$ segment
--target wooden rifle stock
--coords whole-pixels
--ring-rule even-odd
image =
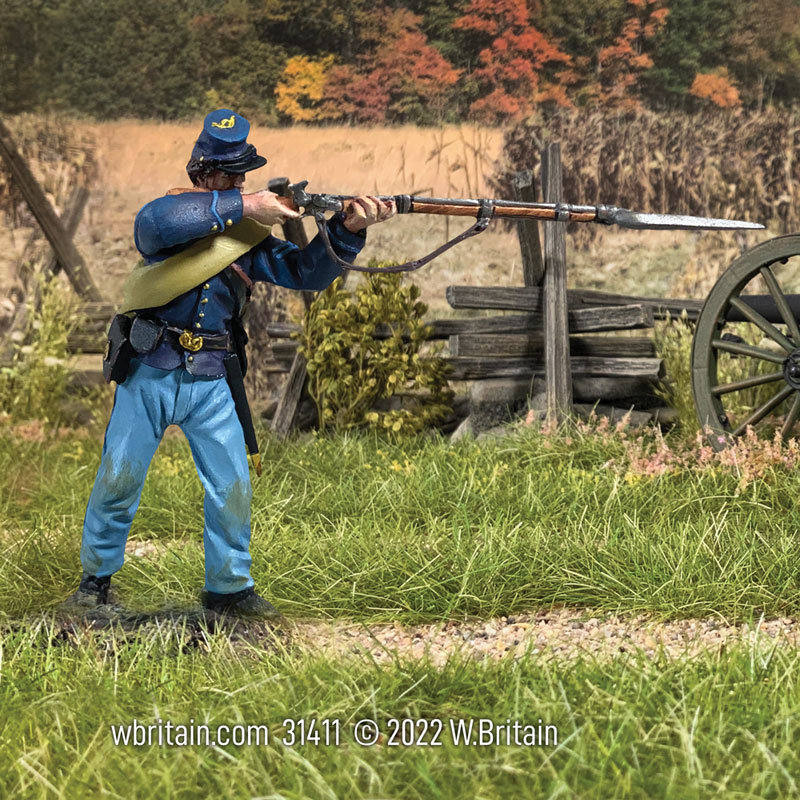
[[[554,204],[536,204],[516,203],[512,201],[491,201],[493,208],[493,217],[516,219],[529,219],[541,221],[561,221],[592,222],[597,219],[597,211],[595,207],[572,207],[566,206],[564,211],[560,211]],[[410,213],[419,213],[458,216],[476,216],[480,206],[479,201],[465,200],[457,201],[433,198],[411,197]],[[569,215],[566,220],[559,216],[561,212]],[[395,199],[389,197],[380,199]]]

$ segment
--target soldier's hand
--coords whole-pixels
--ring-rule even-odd
[[[266,189],[255,193],[242,195],[243,207],[243,215],[251,218],[265,225],[272,225],[281,223],[286,219],[298,219],[301,215],[294,207],[291,198],[284,198]]]
[[[382,201],[373,196],[362,196],[346,202],[344,209],[344,226],[353,233],[363,230],[373,224],[384,221],[395,215],[396,211],[394,201]]]

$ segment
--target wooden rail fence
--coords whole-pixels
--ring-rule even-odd
[[[630,333],[651,330],[656,319],[684,314],[696,320],[702,305],[701,301],[632,296],[589,290],[568,290],[565,224],[544,222],[543,245],[537,221],[525,220],[517,223],[523,266],[523,287],[449,286],[445,296],[452,309],[503,312],[489,316],[432,320],[430,339],[447,342],[450,379],[460,381],[484,381],[503,378],[533,378],[543,381],[548,413],[558,419],[567,414],[573,401],[614,401],[650,394],[654,383],[664,378],[662,361],[657,358],[652,337]],[[49,275],[62,267],[82,300],[83,325],[69,339],[70,350],[99,354],[104,350],[106,328],[116,309],[102,299],[72,241],[88,194],[77,188],[63,217],[58,219],[16,148],[6,127],[0,122],[0,152],[54,252],[43,271]],[[266,330],[272,340],[267,370],[288,375],[271,425],[276,433],[284,436],[293,426],[306,382],[306,365],[292,336],[300,329],[295,324],[271,323]],[[547,203],[563,200],[559,143],[548,144],[542,154],[542,193]],[[514,193],[518,200],[535,201],[536,195],[532,172],[524,169],[513,180]],[[308,243],[302,225],[291,220],[284,225],[285,238],[303,247]],[[74,377],[78,386],[101,380],[99,358],[97,368]],[[287,178],[270,180],[270,189],[282,195],[289,191]],[[392,335],[389,326],[379,326],[374,335],[380,339]],[[313,293],[303,293],[306,307],[313,301]],[[21,309],[15,321],[25,320]]]
[[[664,378],[663,363],[656,355],[652,336],[624,335],[636,330],[652,331],[655,320],[684,314],[696,320],[703,302],[695,300],[624,295],[597,290],[566,290],[566,245],[564,224],[546,222],[542,247],[537,221],[517,222],[525,286],[512,287],[449,286],[445,296],[452,309],[509,312],[491,316],[433,320],[430,324],[431,340],[447,340],[448,351],[443,360],[450,366],[450,380],[481,381],[504,378],[534,378],[544,382],[548,413],[558,419],[568,413],[573,400],[585,402],[634,400],[652,395],[654,384]],[[291,337],[300,330],[297,325],[275,323],[267,327],[268,335],[273,339],[271,369],[277,372],[288,372],[297,355],[297,343]],[[542,152],[543,192],[546,203],[562,201],[560,152],[557,144],[551,144]],[[532,172],[522,170],[513,181],[515,195],[519,200],[535,201]],[[379,326],[374,336],[382,339],[392,334],[389,326]]]

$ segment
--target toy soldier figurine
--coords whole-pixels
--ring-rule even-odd
[[[138,505],[148,467],[167,426],[177,424],[187,437],[204,491],[205,590],[201,598],[206,609],[264,617],[278,614],[274,607],[255,592],[250,570],[250,482],[243,427],[251,427],[249,412],[241,412],[244,331],[240,320],[253,282],[265,281],[296,290],[323,291],[342,271],[330,258],[319,235],[304,249],[271,236],[269,226],[299,216],[291,202],[268,191],[242,194],[245,174],[267,162],[248,141],[249,121],[227,108],[209,113],[186,168],[194,188],[173,191],[145,205],[135,218],[134,238],[143,260],[127,280],[121,313],[112,322],[104,364],[106,378],[117,382],[114,404],[106,432],[101,461],[84,520],[81,555],[83,574],[79,588],[67,602],[71,607],[90,608],[107,602],[111,575],[122,567],[128,532]],[[365,227],[393,216],[394,204],[360,196],[327,222],[330,240],[338,256],[351,263],[365,243]]]

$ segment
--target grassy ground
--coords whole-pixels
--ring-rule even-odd
[[[5,797],[167,797],[358,798],[571,797],[758,798],[795,796],[800,763],[796,747],[800,685],[797,655],[741,649],[721,656],[704,656],[690,664],[648,662],[635,656],[606,664],[583,662],[566,666],[534,659],[496,665],[451,660],[441,671],[422,663],[400,662],[385,669],[265,652],[256,647],[235,651],[224,636],[210,637],[206,651],[186,648],[180,635],[152,634],[133,643],[109,635],[71,644],[55,639],[46,625],[6,635],[0,698],[3,709],[0,789]],[[557,726],[549,745],[454,745],[447,721],[440,745],[390,745],[391,719],[438,719],[480,718]],[[114,746],[109,726],[136,720],[146,724],[169,720],[175,725],[203,723],[216,732],[217,725],[267,724],[270,744],[234,746]],[[288,719],[339,720],[340,743],[283,744]],[[353,728],[359,719],[376,720],[387,736],[372,747],[357,745]]]
[[[768,644],[710,653],[688,663],[627,652],[615,660],[566,662],[544,654],[496,663],[468,661],[456,655],[441,670],[422,659],[379,667],[360,657],[344,663],[294,649],[290,640],[214,633],[190,635],[179,625],[149,625],[132,632],[62,627],[49,610],[76,585],[81,519],[99,457],[99,435],[70,434],[41,441],[39,428],[6,424],[0,430],[0,518],[4,540],[0,565],[0,602],[6,614],[0,641],[0,794],[9,797],[196,797],[346,798],[567,797],[785,797],[797,794],[800,685],[797,652]],[[291,617],[315,616],[422,621],[496,615],[536,606],[569,603],[619,611],[653,609],[666,618],[715,614],[736,619],[798,613],[797,472],[785,465],[795,456],[752,447],[737,461],[724,461],[693,444],[607,430],[601,425],[553,432],[523,431],[519,438],[483,444],[422,439],[399,446],[369,436],[309,437],[282,444],[266,440],[264,476],[255,482],[253,555],[256,584]],[[131,537],[139,543],[116,580],[122,602],[131,610],[193,606],[202,580],[201,493],[183,438],[168,437],[154,460]],[[454,745],[446,721],[441,746],[391,746],[391,718],[480,718],[557,726],[558,745]],[[110,726],[133,722],[268,725],[269,746],[114,746]],[[282,744],[284,718],[341,720],[340,744]],[[386,737],[372,748],[355,744],[353,726],[358,719],[376,719]]]
[[[800,545],[795,535],[800,518],[794,499],[800,488],[799,474],[768,453],[753,469],[714,461],[695,469],[666,464],[658,440],[586,430],[547,436],[526,430],[519,438],[487,445],[423,439],[399,446],[366,436],[335,438],[314,436],[286,445],[265,439],[265,476],[255,481],[253,508],[254,574],[258,585],[289,613],[416,621],[505,614],[536,604],[575,604],[615,610],[654,610],[670,616],[720,614],[742,619],[756,607],[772,616],[797,612]],[[0,568],[0,600],[14,615],[47,608],[65,596],[75,583],[81,522],[99,458],[100,438],[72,437],[46,444],[6,436],[0,459],[3,527],[10,542]],[[182,436],[166,439],[151,468],[131,538],[152,543],[157,558],[131,558],[117,580],[125,603],[140,609],[193,602],[202,581],[202,491]]]

